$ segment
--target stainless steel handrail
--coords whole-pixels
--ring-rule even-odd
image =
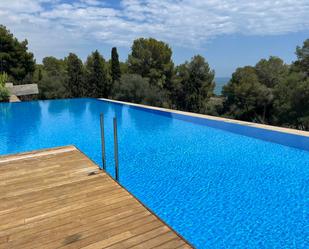
[[[102,157],[102,166],[105,171],[106,169],[106,158],[105,147],[105,143],[104,126],[104,115],[102,112],[100,115],[100,119],[101,135],[101,141]]]
[[[115,178],[119,183],[119,164],[118,145],[118,139],[117,124],[117,120],[115,116],[113,119],[114,141],[114,150],[115,168]],[[101,141],[102,159],[102,166],[105,171],[106,171],[106,154],[104,129],[104,114],[102,113],[100,113],[100,119],[101,137]]]
[[[119,181],[119,168],[118,151],[118,142],[117,125],[117,120],[115,116],[113,120],[114,134],[114,150],[115,166],[115,175],[116,181]]]

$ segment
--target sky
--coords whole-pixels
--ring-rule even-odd
[[[204,56],[216,73],[216,77],[230,77],[237,67],[256,64],[261,58],[267,58],[272,55],[281,57],[286,63],[290,63],[296,59],[295,48],[309,38],[309,0],[165,0],[45,0],[0,0],[0,24],[5,25],[19,40],[27,38],[30,48],[39,64],[45,56],[65,57],[71,52],[78,54],[84,61],[93,50],[98,49],[108,60],[112,46],[117,46],[121,61],[125,61],[129,53],[133,40],[140,37],[152,37],[165,42],[172,47],[174,64],[183,63],[197,54]]]

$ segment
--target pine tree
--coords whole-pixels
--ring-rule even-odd
[[[133,42],[132,51],[128,58],[128,63],[129,73],[138,74],[149,79],[151,85],[156,86],[162,89],[170,90],[171,78],[172,78],[174,65],[172,59],[172,50],[169,45],[161,41],[151,38],[147,39],[143,38],[139,38]]]
[[[0,24],[0,73],[5,72],[16,80],[21,81],[28,75],[32,75],[35,69],[35,64],[34,55],[28,51],[28,44],[27,40],[22,41],[18,41],[8,29],[4,26]]]
[[[205,110],[205,106],[210,97],[213,95],[214,83],[214,71],[210,69],[209,65],[205,58],[199,55],[197,55],[192,58],[190,62],[187,62],[178,66],[176,71],[177,71],[175,82],[178,86],[176,88],[176,104],[178,108],[188,111],[201,113]]]
[[[80,97],[84,96],[83,81],[83,65],[82,61],[78,58],[78,56],[72,53],[70,53],[66,60],[67,64],[68,76],[66,84],[66,88],[68,96],[69,97]]]
[[[111,75],[113,83],[116,81],[120,81],[119,80],[121,76],[121,72],[120,67],[119,58],[118,54],[117,49],[116,47],[113,47],[111,53]]]
[[[87,92],[87,96],[92,97],[107,97],[109,96],[111,87],[107,72],[105,65],[105,61],[102,55],[96,50],[96,51],[91,54],[88,58],[86,64],[86,71],[87,69],[86,77],[87,87],[86,85]]]
[[[38,75],[38,81],[41,81],[43,77],[42,72],[41,68],[40,70],[39,68]]]

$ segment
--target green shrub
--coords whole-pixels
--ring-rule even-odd
[[[0,76],[0,87],[5,87],[5,82],[6,84],[8,80],[8,76],[7,73],[3,72],[5,73],[1,73]]]
[[[0,86],[0,102],[8,102],[9,100],[10,94],[7,88]]]
[[[10,94],[8,90],[5,86],[5,82],[6,83],[8,79],[8,75],[5,73],[1,73],[0,76],[0,102],[5,102],[9,101]]]
[[[164,90],[160,89],[156,86],[151,85],[148,78],[144,78],[137,74],[125,74],[121,76],[120,81],[116,81],[113,87],[112,92],[112,96],[114,99],[136,103],[157,106],[162,106],[167,107],[166,101],[166,95]]]

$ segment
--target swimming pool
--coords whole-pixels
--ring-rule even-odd
[[[113,175],[114,170],[112,120],[115,115],[118,120],[119,154],[120,166],[120,182],[155,213],[198,248],[308,248],[309,226],[309,159],[308,138],[288,135],[237,125],[227,124],[156,111],[92,99],[73,99],[71,100],[39,101],[7,104],[0,103],[0,154],[14,153],[71,144],[75,145],[97,163],[101,164],[99,113],[104,112],[105,116],[106,148],[108,171]],[[273,143],[276,139],[283,144]]]

